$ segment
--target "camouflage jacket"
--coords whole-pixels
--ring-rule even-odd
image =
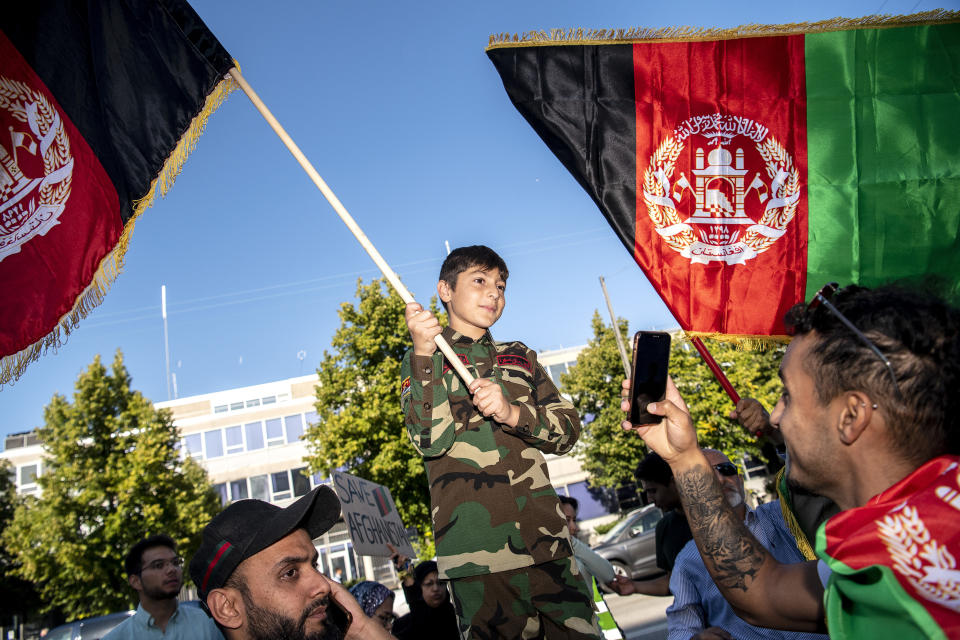
[[[438,349],[431,357],[415,356],[411,350],[405,354],[401,368],[401,398],[408,435],[425,460],[431,496],[431,511],[441,578],[456,578],[516,569],[572,555],[568,531],[541,452],[559,454],[569,452],[579,436],[580,422],[575,409],[560,394],[536,359],[536,353],[519,342],[494,342],[489,332],[475,341],[446,327],[443,334],[473,374],[498,381],[508,401],[520,408],[519,424],[514,428],[489,420],[475,409],[466,387]]]

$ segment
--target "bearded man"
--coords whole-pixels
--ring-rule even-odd
[[[332,489],[321,485],[286,508],[258,500],[243,500],[232,503],[204,528],[201,546],[190,562],[190,572],[200,596],[227,640],[384,640],[392,638],[385,629],[366,616],[355,599],[339,584],[318,571],[318,552],[312,541],[331,528],[340,518],[340,503]]]

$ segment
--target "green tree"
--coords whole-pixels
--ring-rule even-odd
[[[72,403],[57,393],[45,409],[44,426],[37,431],[45,452],[42,475],[37,479],[42,493],[18,506],[2,538],[7,549],[17,557],[19,565],[12,571],[35,585],[47,611],[58,607],[69,619],[112,612],[135,604],[136,594],[128,587],[122,561],[130,546],[145,536],[161,532],[171,536],[179,545],[186,558],[198,547],[201,529],[219,509],[219,500],[208,483],[205,471],[190,458],[182,460],[178,448],[179,436],[168,411],[158,410],[138,392],[131,389],[131,380],[118,350],[109,372],[98,357],[78,378]]]
[[[422,459],[409,440],[404,426],[400,400],[400,362],[411,343],[404,317],[405,304],[382,278],[365,285],[359,279],[356,294],[359,304],[344,302],[338,312],[341,323],[332,340],[333,353],[325,351],[318,371],[319,383],[316,389],[318,422],[308,428],[305,435],[310,454],[306,461],[312,470],[326,474],[339,469],[388,487],[406,526],[416,526],[421,535],[421,555],[432,555],[432,534],[429,511],[429,489]],[[445,324],[446,316],[436,308],[436,299],[431,299],[430,309]]]
[[[582,417],[593,416],[593,420],[585,426],[577,451],[593,487],[614,487],[633,482],[633,470],[646,453],[646,447],[636,435],[622,430],[620,424],[624,417],[620,407],[620,384],[623,377],[623,367],[611,327],[604,324],[597,311],[592,318],[593,336],[573,367],[561,379],[563,392],[570,393]],[[702,446],[718,449],[730,456],[760,455],[755,440],[728,416],[733,404],[692,345],[679,333],[672,338],[670,371],[691,412]],[[736,344],[705,339],[708,348],[741,396],[757,398],[769,410],[775,405],[780,387],[777,371],[784,347],[750,351],[738,349]],[[621,319],[617,321],[626,344],[630,345],[627,322]]]

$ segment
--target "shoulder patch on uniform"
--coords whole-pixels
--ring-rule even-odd
[[[405,396],[410,392],[411,388],[411,378],[407,377],[402,380],[401,385],[401,399]]]
[[[531,373],[533,373],[533,367],[527,358],[519,355],[502,354],[496,356],[498,366],[517,366],[522,368]]]

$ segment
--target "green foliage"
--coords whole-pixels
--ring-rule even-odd
[[[572,395],[581,417],[591,414],[596,417],[584,429],[577,451],[593,486],[615,487],[633,482],[633,470],[646,453],[646,447],[636,435],[622,430],[619,423],[625,418],[620,408],[620,390],[624,372],[612,328],[604,324],[596,311],[592,319],[593,336],[573,367],[561,377],[563,391]],[[680,334],[672,337],[670,371],[691,412],[701,445],[721,450],[732,458],[742,454],[760,455],[755,440],[736,423],[727,417],[733,408],[733,404],[692,345]],[[769,410],[775,405],[780,387],[777,371],[783,352],[782,347],[758,351],[744,351],[729,343],[705,340],[708,348],[741,396],[757,398]],[[630,353],[627,322],[621,319],[617,323]]]
[[[761,457],[755,438],[728,416],[735,406],[693,346],[688,341],[675,337],[671,355],[671,371],[680,392],[687,404],[696,426],[701,446],[720,450],[732,459],[744,455]],[[759,350],[742,350],[732,343],[705,339],[704,343],[741,397],[753,397],[769,410],[773,409],[779,396],[781,385],[777,372],[786,347],[780,346]]]
[[[99,356],[77,380],[73,403],[57,393],[45,409],[45,423],[38,433],[46,454],[38,483],[42,491],[40,498],[30,498],[16,508],[12,521],[3,534],[3,543],[21,562],[13,573],[35,584],[47,611],[58,607],[69,619],[102,614],[131,607],[136,601],[136,593],[128,586],[122,562],[131,545],[148,535],[164,532],[175,540],[186,558],[198,547],[201,529],[219,509],[219,500],[208,483],[205,471],[191,459],[181,460],[177,448],[179,436],[168,411],[154,409],[150,401],[130,388],[131,380],[118,350],[110,371],[101,364]]]
[[[344,302],[338,312],[341,323],[332,340],[333,353],[325,351],[318,373],[317,401],[318,423],[308,428],[305,435],[310,454],[306,460],[312,470],[327,474],[338,468],[389,488],[405,526],[416,526],[420,533],[421,552],[433,549],[429,510],[429,489],[422,459],[409,441],[404,425],[400,401],[400,362],[411,343],[404,317],[405,304],[382,278],[365,285],[359,280],[356,294],[359,304]],[[434,298],[429,309],[445,323],[445,314],[439,312]]]
[[[594,531],[597,535],[602,535],[610,531],[615,526],[619,523],[621,519],[599,524],[593,527]]]

